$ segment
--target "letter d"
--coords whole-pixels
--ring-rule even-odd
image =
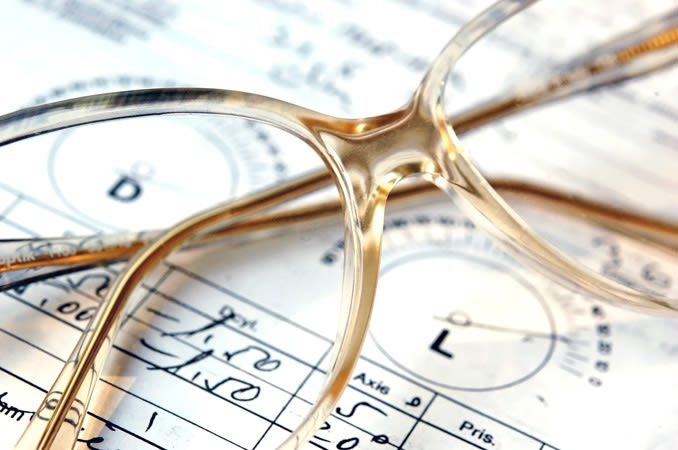
[[[122,175],[118,182],[112,186],[112,188],[108,191],[108,195],[117,200],[124,202],[130,202],[136,199],[141,193],[141,187],[136,180],[126,175]]]

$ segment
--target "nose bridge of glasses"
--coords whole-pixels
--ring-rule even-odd
[[[424,112],[413,103],[397,113],[371,118],[356,120],[350,130],[345,126],[340,129],[324,130],[318,132],[324,145],[337,154],[348,174],[359,202],[379,192],[385,198],[397,182],[406,177],[413,175],[422,175],[426,178],[432,179],[442,175],[444,169],[450,166],[442,160],[454,157],[455,147],[447,145],[445,133],[441,133],[432,115]]]

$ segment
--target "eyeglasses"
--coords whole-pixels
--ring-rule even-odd
[[[541,178],[531,173],[519,180],[504,177],[491,160],[521,165],[520,156],[491,154],[485,160],[482,149],[475,150],[475,129],[521,110],[631,78],[650,77],[676,62],[677,19],[674,13],[658,18],[623,36],[573,59],[557,75],[470,110],[456,111],[458,77],[451,67],[478,39],[532,2],[499,2],[464,27],[442,51],[406,106],[389,114],[361,119],[339,119],[274,99],[238,92],[208,89],[151,89],[90,96],[22,110],[0,118],[1,139],[6,151],[26,152],[45,145],[40,135],[65,129],[48,143],[56,172],[61,164],[75,164],[91,153],[88,146],[97,142],[96,159],[128,151],[135,155],[155,146],[158,134],[181,148],[196,148],[173,171],[190,170],[195,158],[207,162],[195,170],[225,179],[224,191],[240,177],[254,175],[258,161],[251,153],[233,164],[240,170],[220,172],[224,161],[212,150],[233,134],[227,163],[242,156],[237,130],[246,129],[264,149],[271,142],[282,142],[295,153],[299,168],[291,169],[284,182],[252,182],[256,189],[226,192],[234,198],[163,231],[6,242],[3,277],[6,287],[107,261],[133,258],[114,283],[16,448],[73,448],[94,388],[125,315],[124,306],[144,277],[169,258],[188,258],[192,250],[169,256],[183,245],[216,249],[206,264],[215,264],[221,254],[234,265],[228,268],[229,277],[242,277],[235,285],[258,284],[264,271],[276,280],[279,267],[270,262],[270,255],[289,263],[294,279],[281,284],[292,292],[299,286],[319,297],[329,297],[343,285],[342,308],[330,357],[324,346],[320,358],[327,366],[325,378],[315,389],[319,396],[309,412],[288,418],[289,425],[281,425],[282,448],[294,448],[310,439],[333,410],[355,367],[367,330],[376,290],[386,199],[411,205],[412,199],[428,198],[436,187],[458,200],[464,211],[532,267],[561,282],[620,305],[674,311],[678,305],[671,273],[675,273],[678,231],[672,214],[675,159],[668,155],[650,176],[641,171],[640,178],[651,178],[655,185],[639,187],[628,179],[638,196],[621,197],[605,183],[593,187],[550,174]],[[211,322],[162,332],[164,337],[195,336],[227,323],[231,328],[254,329],[259,322],[231,304],[223,305]],[[119,204],[132,204],[146,188],[139,181],[151,177],[152,168],[141,163],[100,187]],[[236,386],[227,394],[235,403],[253,401],[261,388],[235,377],[202,379],[197,370],[195,376],[212,392],[229,383]],[[315,253],[331,273],[315,268],[299,254],[302,247],[321,248],[328,236],[335,236],[336,247]],[[155,365],[156,369],[173,374],[214,354],[204,349],[191,358]],[[116,210],[82,202],[84,213],[96,221],[115,224]],[[302,301],[302,324],[322,320],[326,309]],[[285,363],[264,356],[256,361],[261,373]],[[450,313],[440,320],[459,326],[469,323],[467,315]],[[58,188],[70,199],[80,190],[65,183]],[[610,167],[630,158],[620,150]],[[260,293],[255,287],[246,299],[229,293],[243,303]],[[172,353],[144,340],[150,351]],[[83,176],[89,185],[97,186],[96,174]],[[180,120],[156,121],[158,115],[178,116]],[[290,330],[285,330],[265,336],[275,341]],[[285,310],[285,305],[274,305],[266,313]],[[570,164],[592,170],[574,158]],[[226,352],[224,358],[230,361],[236,354]],[[407,178],[423,182],[400,183]],[[628,164],[616,171],[627,173]]]

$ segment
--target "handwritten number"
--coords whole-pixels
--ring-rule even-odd
[[[248,346],[248,347],[232,352],[224,352],[224,357],[229,361],[235,356],[239,354],[250,352],[259,352],[263,354],[263,357],[254,363],[254,368],[261,371],[269,372],[278,369],[281,363],[280,360],[272,359],[270,353],[266,350],[260,347],[256,346]]]
[[[356,448],[359,443],[359,438],[355,437],[345,439],[338,442],[336,448],[342,450],[348,450]]]
[[[358,407],[363,406],[367,407],[379,413],[384,416],[388,416],[385,412],[367,402],[359,402],[354,405],[349,413],[344,413],[339,406],[338,408],[337,406],[336,413],[344,417],[352,417],[358,408]]]
[[[96,447],[92,444],[98,444],[104,442],[104,438],[100,436],[99,436],[88,439],[80,439],[80,438],[76,441],[81,442],[86,444],[88,449],[91,450],[105,450],[99,447]]]
[[[388,444],[389,442],[389,440],[387,436],[385,435],[376,435],[370,440],[373,442],[380,444]]]
[[[421,405],[421,401],[419,397],[414,397],[409,401],[404,403],[408,406],[417,407]]]
[[[152,426],[158,414],[156,410],[152,415],[145,431],[146,432],[148,432]]]
[[[103,298],[111,282],[111,276],[104,273],[89,273],[77,278],[72,276],[67,279],[68,283],[73,290],[78,290],[83,289],[83,285],[88,284],[91,282],[94,284],[94,290],[96,297]]]
[[[658,287],[663,288],[669,288],[672,283],[671,277],[667,274],[660,271],[656,263],[651,263],[645,265],[642,269],[642,275],[643,279],[652,284]]]

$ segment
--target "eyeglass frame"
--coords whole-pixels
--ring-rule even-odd
[[[29,108],[0,117],[0,146],[36,135],[85,124],[118,119],[161,114],[209,114],[244,118],[276,127],[295,136],[312,148],[323,161],[340,197],[345,222],[344,267],[341,318],[323,393],[303,422],[279,448],[284,450],[297,448],[309,440],[330,414],[350,379],[367,332],[377,285],[386,200],[402,179],[416,177],[428,181],[452,198],[463,198],[462,210],[529,266],[560,282],[620,305],[652,310],[678,311],[678,299],[664,299],[630,289],[583,268],[542,238],[515,213],[477,169],[464,151],[444,106],[445,86],[455,63],[478,39],[537,0],[500,0],[463,27],[441,51],[406,106],[391,113],[362,119],[344,119],[326,115],[283,101],[250,93],[216,89],[172,88],[149,89],[95,95]],[[217,206],[189,218],[167,230],[134,256],[116,280],[40,407],[45,410],[48,401],[57,400],[48,421],[35,414],[15,449],[71,449],[75,444],[92,392],[121,323],[126,300],[145,275],[192,236],[216,224],[226,225],[255,215],[260,211],[327,184],[327,174],[306,178]],[[78,413],[76,422],[66,420],[74,407]],[[549,99],[573,92],[554,94]]]

